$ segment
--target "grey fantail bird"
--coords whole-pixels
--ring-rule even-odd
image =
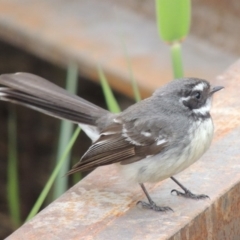
[[[157,206],[150,197],[144,185],[145,182],[157,182],[170,177],[175,182],[185,191],[172,190],[178,195],[195,199],[207,198],[207,195],[196,195],[192,193],[172,176],[182,171],[199,159],[209,147],[213,136],[214,127],[210,114],[210,110],[213,94],[224,87],[213,87],[205,80],[194,78],[177,79],[156,90],[152,96],[135,104],[118,114],[114,114],[70,93],[50,82],[38,76],[27,73],[16,73],[0,75],[0,84],[7,86],[0,88],[0,99],[25,106],[55,117],[68,120],[78,124],[87,134],[92,139],[93,143],[81,159],[68,173],[71,174],[80,171],[92,170],[100,166],[116,163],[126,182],[133,181],[140,184],[149,202],[137,202],[144,208],[152,209],[156,211],[166,211],[172,209],[168,207]]]

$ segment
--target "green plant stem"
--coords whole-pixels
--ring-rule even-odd
[[[181,48],[181,44],[177,42],[171,45],[171,52],[172,64],[174,76],[174,78],[179,78],[183,77],[183,68],[182,61]]]
[[[63,153],[49,179],[41,193],[39,197],[31,211],[28,216],[26,220],[27,221],[29,220],[36,215],[43,203],[53,184],[61,168],[64,161],[65,161],[66,157],[71,149],[79,134],[81,129],[78,126],[71,139],[63,152]]]
[[[68,188],[68,181],[67,177],[63,178],[62,176],[67,172],[68,172],[70,163],[70,151],[69,153],[66,157],[65,161],[64,161],[57,177],[54,185],[53,198],[54,200],[63,194]],[[56,164],[60,158],[63,153],[63,151],[65,147],[70,140],[72,135],[73,127],[73,123],[70,122],[62,119],[61,123],[59,140],[57,153]],[[74,93],[76,93],[77,89],[78,77],[78,68],[76,64],[73,63],[68,66],[68,68],[66,82],[66,88],[69,92]]]
[[[17,227],[21,224],[20,215],[20,203],[19,196],[18,173],[17,140],[17,130],[16,115],[15,106],[9,104],[8,130],[8,175],[7,173],[8,182],[7,186],[8,200],[9,207],[11,218],[15,226]]]

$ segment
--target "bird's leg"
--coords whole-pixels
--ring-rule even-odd
[[[155,211],[159,211],[163,212],[170,211],[174,211],[169,207],[163,207],[157,206],[151,198],[146,189],[143,183],[140,183],[140,185],[147,198],[149,202],[150,203],[142,202],[144,201],[139,201],[138,200],[137,205],[141,205],[142,208],[151,209]]]
[[[178,195],[176,196],[181,196],[183,197],[197,200],[202,199],[208,198],[210,197],[204,194],[198,194],[200,195],[194,194],[185,187],[177,180],[173,177],[170,178],[179,186],[179,187],[183,189],[184,192],[181,192],[175,189],[172,190],[171,193],[175,193],[174,192]]]

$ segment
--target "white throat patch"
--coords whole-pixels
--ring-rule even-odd
[[[211,99],[207,99],[206,103],[202,107],[197,109],[193,109],[192,111],[197,114],[205,115],[210,112],[211,106]]]

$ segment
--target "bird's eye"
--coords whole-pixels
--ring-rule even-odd
[[[201,97],[201,93],[198,91],[194,93],[194,97],[199,100]]]

